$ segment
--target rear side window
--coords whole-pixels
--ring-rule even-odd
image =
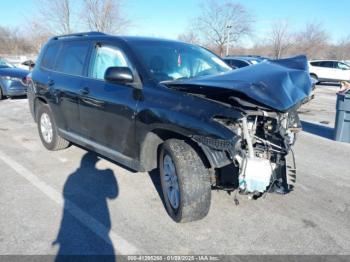
[[[47,47],[41,63],[42,67],[48,69],[54,69],[57,56],[59,51],[60,45],[61,44],[55,43],[57,44],[52,44]]]
[[[320,66],[320,62],[311,62],[310,64],[313,66]]]
[[[85,61],[88,53],[89,47],[89,45],[85,42],[72,42],[70,43],[65,43],[63,46],[57,61],[56,70],[57,71],[68,74],[72,75],[81,76],[83,75]]]

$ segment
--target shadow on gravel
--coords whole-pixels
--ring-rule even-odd
[[[103,255],[103,261],[115,261],[115,250],[109,235],[111,228],[111,220],[107,200],[117,198],[118,194],[118,184],[116,179],[112,170],[108,169],[104,170],[97,169],[96,165],[100,158],[95,153],[87,152],[82,158],[80,167],[74,173],[70,174],[64,186],[63,194],[64,200],[64,209],[60,227],[57,238],[52,245],[59,245],[59,250],[55,261],[75,261],[80,258],[75,256],[79,256],[94,255],[87,257],[90,262],[94,258],[99,262],[101,258],[100,255]]]
[[[302,121],[301,120],[303,132],[304,131],[318,136],[332,140],[334,140],[334,128],[328,127],[323,125],[319,125],[317,124],[304,121]]]

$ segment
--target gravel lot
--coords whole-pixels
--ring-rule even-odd
[[[254,201],[241,196],[239,206],[234,205],[233,197],[223,192],[214,192],[210,213],[204,220],[187,224],[176,224],[167,215],[158,192],[159,182],[156,174],[133,173],[109,161],[102,159],[95,164],[86,158],[92,157],[85,150],[74,146],[59,152],[49,152],[42,147],[38,137],[36,127],[30,116],[26,98],[0,101],[0,254],[191,254],[350,254],[350,144],[332,141],[329,136],[334,123],[335,91],[338,87],[318,86],[316,99],[301,109],[301,118],[306,124],[311,123],[311,128],[300,134],[295,150],[298,167],[296,190],[286,196],[270,195],[265,199]],[[326,134],[317,131],[326,128]]]

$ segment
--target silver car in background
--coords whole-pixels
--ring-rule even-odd
[[[28,73],[30,71],[17,68],[4,60],[0,58],[0,100],[6,97],[10,97],[23,96],[27,94],[27,87],[26,82]]]

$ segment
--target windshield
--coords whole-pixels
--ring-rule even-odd
[[[220,74],[232,70],[228,65],[215,55],[205,49],[183,43],[163,42],[154,42],[150,43],[142,42],[135,42],[132,46],[137,56],[152,78],[159,82],[193,78],[203,76]]]
[[[5,61],[5,60],[0,58],[0,68],[13,68],[14,66]]]

